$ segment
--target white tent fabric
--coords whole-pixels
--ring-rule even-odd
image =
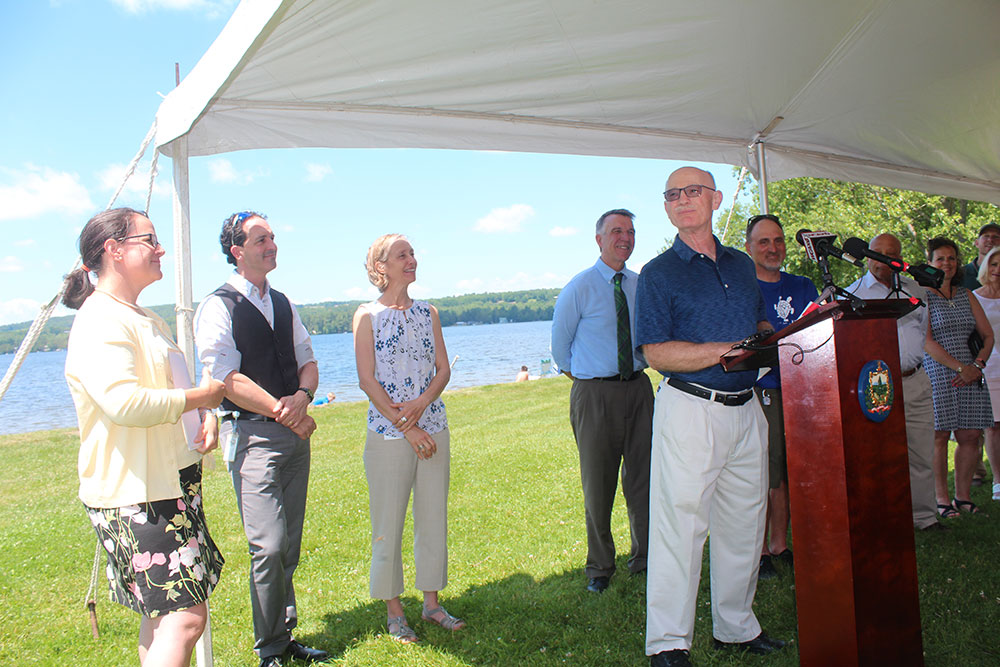
[[[501,150],[695,160],[756,167],[752,143],[766,142],[768,179],[814,176],[877,184],[1000,203],[1000,4],[991,0],[753,0],[426,0],[244,0],[209,51],[158,109],[156,144],[162,152],[175,157],[183,137],[190,156],[273,147],[410,147]]]

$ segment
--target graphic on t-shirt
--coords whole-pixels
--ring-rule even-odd
[[[777,301],[774,307],[778,317],[787,325],[790,321],[791,315],[794,315],[794,309],[791,304],[792,296],[788,296],[785,300],[779,296]]]

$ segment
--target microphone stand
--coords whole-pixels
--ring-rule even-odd
[[[837,295],[848,301],[852,309],[856,312],[860,312],[865,308],[866,302],[859,297],[841,288],[834,283],[829,266],[829,255],[824,252],[817,252],[817,262],[821,269],[823,281],[823,288],[815,302],[822,303],[830,300]]]

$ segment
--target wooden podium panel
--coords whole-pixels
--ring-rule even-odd
[[[910,500],[908,460],[895,315],[874,309],[857,315],[845,309],[822,316],[782,338],[779,353],[782,382],[792,527],[794,539],[800,661],[804,666],[897,665],[918,666],[923,664],[914,542]],[[858,381],[863,365],[878,358],[888,364],[894,388],[894,404],[886,420],[875,423],[864,416],[858,398]]]

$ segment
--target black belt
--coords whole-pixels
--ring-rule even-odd
[[[711,391],[675,378],[669,378],[667,384],[681,391],[706,400],[712,400],[727,406],[741,406],[747,403],[754,395],[752,389],[737,393],[724,393],[716,391]]]
[[[231,414],[224,415],[222,418],[223,421],[230,420],[241,420],[261,422],[278,422],[275,418],[268,417],[255,413],[239,413],[237,417],[235,417]]]
[[[907,371],[902,371],[900,375],[904,378],[909,377],[915,374],[917,370],[919,370],[922,366],[922,362],[917,364],[914,368]]]
[[[587,378],[590,380],[612,382],[627,382],[632,381],[646,374],[641,370],[639,371],[634,371],[631,375],[623,377],[619,375],[617,375],[606,377]]]

